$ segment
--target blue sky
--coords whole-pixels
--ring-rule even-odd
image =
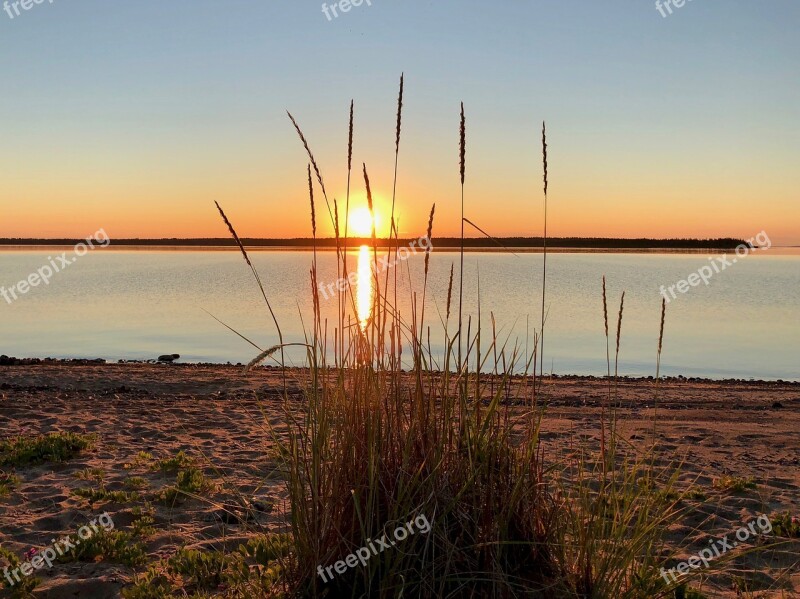
[[[538,234],[540,223],[539,127],[546,118],[550,132],[554,235],[750,236],[767,229],[776,243],[800,243],[797,197],[800,151],[800,4],[794,0],[693,0],[663,19],[652,2],[518,1],[502,3],[372,1],[328,21],[317,2],[173,0],[122,2],[47,0],[12,19],[0,11],[0,81],[0,236],[86,235],[103,225],[112,236],[223,235],[212,209],[216,198],[240,219],[245,236],[307,235],[305,156],[284,112],[290,108],[307,133],[333,196],[344,195],[347,110],[351,97],[357,102],[356,162],[366,162],[385,203],[392,173],[397,80],[405,72],[406,96],[399,190],[401,225],[410,232],[423,228],[431,202],[437,203],[443,235],[458,230],[457,105],[464,100],[468,119],[468,213],[497,234]]]

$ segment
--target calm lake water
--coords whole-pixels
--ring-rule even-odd
[[[247,362],[258,352],[213,319],[209,312],[264,348],[278,342],[274,326],[241,254],[231,251],[121,251],[98,247],[53,276],[49,284],[36,286],[10,304],[0,296],[0,353],[20,357],[75,357],[117,359],[151,359],[165,353],[179,353],[184,361]],[[662,367],[665,375],[800,380],[800,251],[773,249],[744,258],[668,303]],[[626,253],[551,253],[548,258],[548,320],[544,350],[547,369],[562,374],[605,374],[606,366],[600,277],[607,275],[611,328],[615,330],[620,293],[626,291],[620,360],[621,375],[654,375],[661,303],[660,286],[676,284],[709,263],[710,254],[630,254]],[[466,253],[464,291],[465,310],[476,323],[479,279],[484,336],[490,336],[492,313],[500,336],[520,345],[522,355],[539,320],[542,254]],[[287,341],[303,341],[302,315],[307,325],[312,320],[309,275],[312,255],[309,251],[264,251],[251,253]],[[458,252],[436,251],[432,254],[426,318],[435,350],[440,350],[450,265],[456,263],[454,309],[457,313]],[[0,251],[0,285],[9,288],[44,266],[62,249]],[[400,264],[400,312],[410,315],[409,276],[421,290],[423,259],[421,253]],[[335,282],[335,254],[322,252],[318,255],[320,283]],[[349,259],[354,269],[369,273],[369,253],[353,251]],[[322,310],[335,323],[336,299],[322,300]],[[369,287],[361,285],[359,312],[369,311]],[[293,365],[303,364],[303,352],[289,352]]]

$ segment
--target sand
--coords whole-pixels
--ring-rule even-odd
[[[181,450],[193,456],[217,486],[204,500],[194,499],[177,508],[154,504],[156,533],[146,541],[149,558],[167,557],[180,547],[233,547],[256,531],[285,531],[286,493],[271,448],[266,420],[278,431],[285,430],[285,419],[279,399],[280,375],[276,369],[260,369],[246,375],[235,366],[45,361],[0,367],[0,437],[70,431],[98,435],[95,447],[64,463],[17,469],[20,481],[7,497],[0,497],[0,544],[20,555],[32,548],[44,549],[56,537],[71,534],[105,510],[120,530],[131,524],[133,504],[100,503],[92,505],[72,491],[100,484],[75,476],[86,469],[101,469],[104,488],[119,491],[128,477],[140,476],[148,480],[149,493],[174,482],[176,474],[151,471],[148,459],[136,460],[138,452],[149,452],[154,459],[170,457]],[[758,515],[787,511],[800,516],[800,383],[669,379],[661,383],[656,434],[659,447],[683,462],[681,480],[697,482],[708,498],[689,502],[686,518],[667,533],[670,544],[684,560],[708,545],[709,540],[731,534]],[[800,597],[800,541],[759,534],[726,555],[724,560],[703,571],[704,581],[691,583],[710,597],[737,597],[736,578],[746,579],[757,597]],[[590,377],[560,377],[547,383],[548,406],[542,434],[545,449],[552,460],[574,449],[579,441],[592,449],[599,441],[600,406],[608,386],[603,380]],[[39,573],[38,597],[120,597],[120,589],[132,580],[135,569],[102,562],[60,564]],[[653,380],[621,380],[619,417],[621,437],[640,449],[653,445]],[[736,494],[715,488],[712,483],[724,475],[753,478],[757,487]],[[289,392],[301,407],[304,371],[290,372]],[[783,540],[781,547],[764,547]],[[759,552],[742,551],[757,545]]]

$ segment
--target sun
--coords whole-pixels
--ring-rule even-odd
[[[349,229],[348,234],[358,237],[368,237],[372,236],[373,219],[368,208],[364,207],[350,212],[349,221]],[[379,228],[380,220],[379,215],[375,213],[375,228]]]

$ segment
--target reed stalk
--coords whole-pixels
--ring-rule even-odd
[[[543,381],[544,373],[544,332],[546,315],[545,312],[546,290],[547,266],[547,243],[548,235],[547,231],[548,217],[548,167],[547,152],[546,125],[543,121],[542,130],[542,147],[543,169],[544,216],[543,251],[542,301],[541,312],[540,345],[540,366],[539,373]]]
[[[464,189],[465,184],[466,136],[466,122],[463,102],[461,103],[460,124],[460,142],[459,146],[460,166],[461,195],[460,246],[460,267],[459,290],[459,309],[458,332],[458,365],[459,373],[466,370],[463,365],[462,358],[462,349],[463,341],[462,337],[463,325],[463,290],[464,268]]]
[[[658,345],[657,353],[656,368],[655,394],[654,403],[653,430],[654,443],[655,443],[656,427],[657,423],[658,399],[660,376],[660,366],[663,342],[666,308],[666,299],[662,298],[660,325]]]

